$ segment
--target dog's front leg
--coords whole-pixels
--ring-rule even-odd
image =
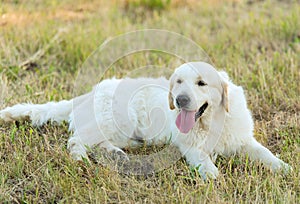
[[[208,179],[206,178],[208,177],[214,179],[216,179],[219,173],[218,174],[218,169],[214,164],[211,159],[209,155],[208,155],[198,147],[190,147],[187,149],[185,149],[184,156],[185,156],[187,161],[192,167],[196,167],[197,168],[199,173],[204,180]]]
[[[292,170],[291,166],[290,166],[281,160],[271,153],[272,152],[258,142],[253,138],[247,142],[244,147],[242,153],[247,154],[249,155],[250,159],[255,160],[261,161],[264,164],[272,169],[272,171],[276,172],[279,171],[284,171],[282,172],[287,173],[291,170]]]

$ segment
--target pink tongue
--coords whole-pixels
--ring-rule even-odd
[[[178,116],[177,115],[176,124],[177,127],[180,131],[181,132],[186,134],[187,133],[191,130],[195,123],[195,115],[196,111],[187,111],[183,109],[182,109]]]

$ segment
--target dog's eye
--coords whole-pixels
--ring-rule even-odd
[[[197,82],[198,87],[199,86],[203,86],[207,85],[204,81],[200,80]]]
[[[182,82],[181,78],[180,80],[179,78],[176,82],[179,84],[183,83]]]

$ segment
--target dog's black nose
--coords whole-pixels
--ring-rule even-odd
[[[178,108],[182,108],[188,105],[190,101],[190,98],[188,96],[184,95],[179,95],[179,97],[178,95],[176,99],[176,103],[178,107]]]

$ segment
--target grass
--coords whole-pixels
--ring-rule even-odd
[[[27,122],[0,125],[0,202],[30,203],[182,203],[297,203],[300,199],[299,165],[300,161],[300,102],[299,98],[300,92],[300,7],[298,1],[192,1],[156,1],[162,6],[158,9],[147,1],[125,1],[121,3],[114,1],[103,1],[63,0],[29,1],[17,0],[15,1],[2,1],[0,7],[0,108],[22,102],[42,103],[51,100],[59,100],[73,97],[73,86],[79,69],[89,54],[108,38],[130,31],[146,28],[155,28],[169,30],[180,33],[198,43],[209,55],[216,66],[227,71],[235,83],[243,86],[246,91],[249,107],[252,111],[255,122],[255,137],[272,151],[293,167],[294,171],[287,175],[273,174],[258,163],[240,157],[218,158],[217,165],[220,171],[220,176],[216,181],[204,182],[196,173],[190,170],[183,158],[166,170],[147,176],[128,176],[116,173],[98,164],[78,163],[71,159],[66,148],[68,136],[67,125],[55,126],[48,124],[40,128],[33,127]],[[112,75],[123,76],[131,68],[150,64],[173,67],[174,57],[145,52],[119,60],[114,66],[114,71],[107,73],[108,77]]]

